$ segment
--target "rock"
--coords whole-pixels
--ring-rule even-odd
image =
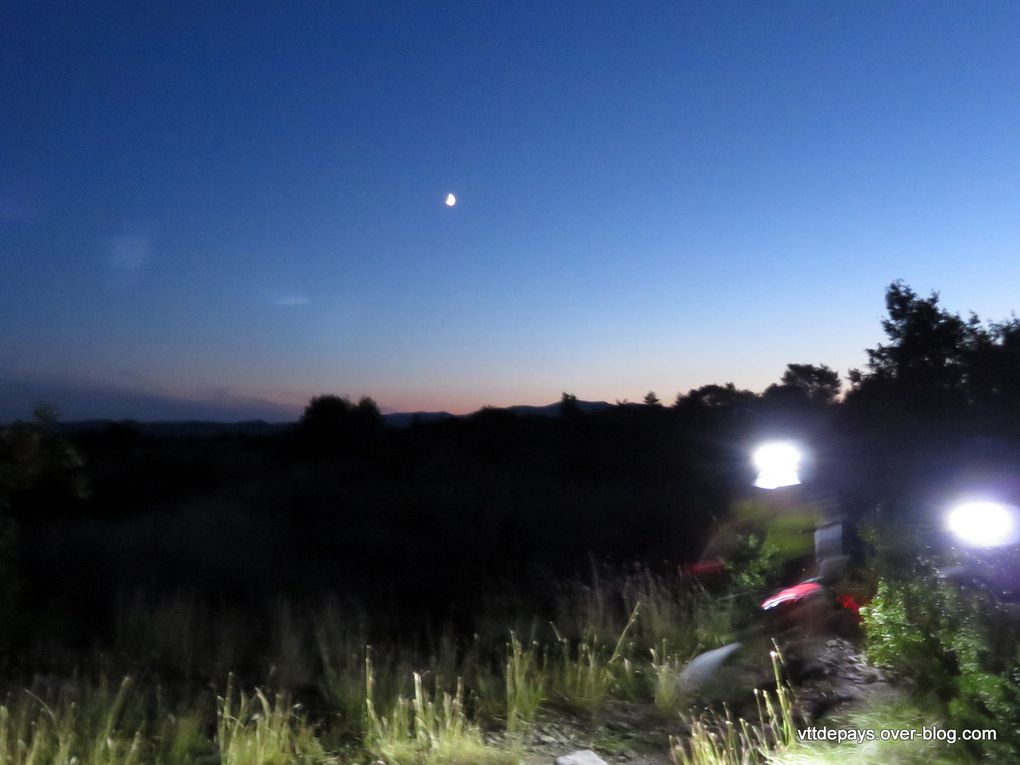
[[[830,669],[822,660],[812,659],[804,662],[798,674],[798,679],[802,680],[823,677],[830,673],[827,671]]]
[[[841,702],[849,702],[858,701],[863,698],[863,695],[853,684],[837,685],[833,691],[836,698]]]
[[[592,750],[579,750],[560,757],[556,758],[555,765],[607,765],[607,763]]]

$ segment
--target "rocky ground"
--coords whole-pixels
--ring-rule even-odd
[[[868,664],[863,655],[851,642],[840,638],[833,638],[824,642],[815,656],[801,668],[801,674],[795,680],[798,707],[805,721],[813,723],[822,719],[845,714],[869,704],[892,699],[900,694],[891,686],[885,674],[879,669]]]
[[[523,740],[524,760],[528,765],[590,765],[621,763],[636,765],[666,765],[670,763],[669,742],[671,736],[682,736],[686,730],[679,715],[664,715],[647,703],[614,702],[596,719],[552,715],[539,720]],[[787,680],[794,689],[797,710],[803,724],[817,724],[820,720],[839,717],[865,705],[896,695],[881,671],[867,664],[860,650],[849,639],[833,637],[798,647],[793,645],[785,661]],[[769,670],[760,663],[738,669],[749,677],[745,687],[734,691],[751,692],[754,686],[767,687]],[[749,716],[753,700],[733,698],[730,704]],[[491,734],[489,740],[496,745],[507,743],[499,734]]]

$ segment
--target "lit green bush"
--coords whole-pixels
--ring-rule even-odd
[[[951,728],[995,729],[998,741],[981,744],[981,754],[998,762],[1020,762],[1020,649],[1016,640],[1020,630],[1020,613],[978,589],[962,589],[937,577],[933,572],[922,569],[911,579],[881,580],[872,604],[861,610],[870,660],[886,667],[911,684],[921,698],[936,699]]]

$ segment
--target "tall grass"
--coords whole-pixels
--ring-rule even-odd
[[[697,582],[681,577],[665,578],[646,569],[638,569],[620,580],[619,588],[625,609],[630,613],[640,602],[642,617],[634,629],[634,638],[644,652],[659,647],[666,641],[679,654],[692,655],[698,651],[724,643],[729,634],[728,608],[722,607],[726,602],[712,598]],[[708,616],[716,617],[709,621]]]
[[[132,765],[146,763],[181,765],[213,752],[211,742],[202,734],[203,720],[199,711],[189,710],[178,716],[156,710],[156,725],[147,725],[144,712],[148,700],[136,691],[133,683],[126,677],[117,687],[102,679],[94,685],[83,681],[63,683],[45,699],[27,690],[9,698],[0,707],[0,765]]]
[[[547,697],[549,681],[546,665],[546,657],[537,641],[533,641],[526,647],[522,645],[515,633],[511,632],[507,650],[508,654],[505,664],[506,712],[506,728],[509,733],[517,733],[531,725],[540,707]]]
[[[650,667],[653,679],[653,702],[657,710],[664,716],[668,717],[679,711],[681,699],[679,677],[685,663],[691,657],[684,657],[678,652],[672,650],[664,638],[659,649],[653,648],[648,651],[651,658]]]
[[[110,653],[130,664],[140,664],[161,674],[178,685],[191,682],[201,687],[254,663],[248,651],[251,642],[248,638],[254,628],[252,616],[232,607],[202,601],[190,594],[179,593],[155,601],[136,592],[131,598],[122,599],[114,613],[113,638]]]
[[[755,697],[758,704],[758,722],[750,722],[742,718],[735,721],[727,708],[723,716],[708,714],[689,720],[690,733],[686,740],[673,739],[670,752],[676,765],[764,765],[774,761],[775,754],[792,751],[798,745],[798,735],[793,716],[793,701],[791,692],[782,679],[780,654],[774,650],[771,655],[776,686],[775,693],[756,690]]]
[[[298,714],[298,707],[289,703],[283,695],[277,695],[272,701],[259,689],[251,696],[239,691],[236,696],[231,680],[224,695],[218,699],[217,724],[217,738],[221,765],[288,765],[292,763],[316,763],[325,759],[325,751],[316,737],[314,729]]]
[[[821,743],[803,743],[772,754],[769,765],[871,765],[876,762],[891,765],[964,765],[977,762],[959,743],[951,745],[932,741],[914,740],[877,740],[867,742],[835,744]],[[934,720],[913,705],[884,703],[852,715],[840,722],[842,726],[859,730],[897,729],[901,730],[918,729],[924,725],[933,725]],[[996,759],[987,759],[989,763]]]
[[[561,659],[556,665],[553,675],[553,688],[572,709],[592,714],[601,709],[611,691],[621,683],[633,681],[632,665],[624,654],[627,636],[637,621],[640,604],[636,604],[627,622],[619,634],[611,652],[607,652],[596,631],[592,631],[588,640],[581,639],[574,648],[569,639],[563,636],[552,626],[561,649]]]
[[[692,655],[702,650],[718,647],[731,641],[735,616],[734,600],[712,596],[696,580],[678,573],[668,576],[655,573],[646,568],[639,567],[625,573],[594,569],[589,581],[575,581],[564,587],[558,605],[555,623],[568,637],[611,644],[623,630],[637,605],[641,605],[641,619],[633,625],[629,635],[642,656],[652,649],[659,649],[664,640],[681,655]]]
[[[141,752],[141,733],[124,727],[124,708],[131,684],[126,678],[115,692],[105,683],[91,689],[82,704],[71,699],[68,688],[57,702],[51,705],[27,691],[16,700],[0,707],[0,765],[34,765],[38,763],[68,763],[76,761],[85,765],[132,765],[139,760]]]
[[[576,583],[566,590],[559,612],[566,620],[564,631],[533,626],[526,642],[513,630],[507,638],[466,639],[447,630],[434,639],[426,634],[368,649],[370,630],[360,611],[327,601],[313,607],[278,601],[264,610],[221,609],[186,595],[158,602],[138,598],[116,611],[112,644],[92,657],[71,654],[83,673],[34,684],[31,692],[13,693],[0,707],[0,765],[185,765],[202,761],[222,765],[276,765],[319,762],[342,750],[381,758],[391,765],[456,765],[469,762],[512,763],[528,729],[556,704],[594,717],[611,698],[653,700],[665,711],[677,709],[668,686],[686,651],[700,643],[713,614],[709,600],[681,579],[666,579],[641,571],[621,576],[599,575],[589,584]],[[216,673],[232,664],[236,669],[221,696],[214,692]],[[482,726],[508,744],[502,751],[487,745]],[[270,637],[262,644],[247,638],[260,624]],[[101,678],[131,674],[141,682],[111,683]],[[523,617],[509,617],[508,624],[527,624]],[[648,651],[653,636],[661,653]]]
[[[409,698],[399,697],[388,711],[377,711],[374,699],[374,677],[371,662],[369,658],[366,662],[366,715],[365,746],[370,753],[392,765],[516,765],[518,759],[515,753],[494,748],[485,743],[479,726],[468,719],[464,706],[464,685],[459,681],[453,693],[441,691],[431,694],[426,690],[420,673],[413,673],[413,692]]]
[[[757,721],[735,720],[727,709],[723,715],[704,714],[689,720],[689,735],[683,739],[672,738],[671,753],[674,765],[870,765],[875,762],[890,765],[958,765],[973,762],[965,750],[915,738],[882,740],[878,735],[873,741],[835,744],[802,740],[796,724],[792,691],[781,680],[781,654],[773,650],[772,659],[776,688],[775,692],[755,691],[758,716]],[[860,731],[909,730],[935,722],[914,707],[882,704],[839,720],[836,727]]]

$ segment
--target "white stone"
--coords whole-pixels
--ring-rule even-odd
[[[592,750],[579,750],[557,758],[554,765],[606,765],[608,764]]]

